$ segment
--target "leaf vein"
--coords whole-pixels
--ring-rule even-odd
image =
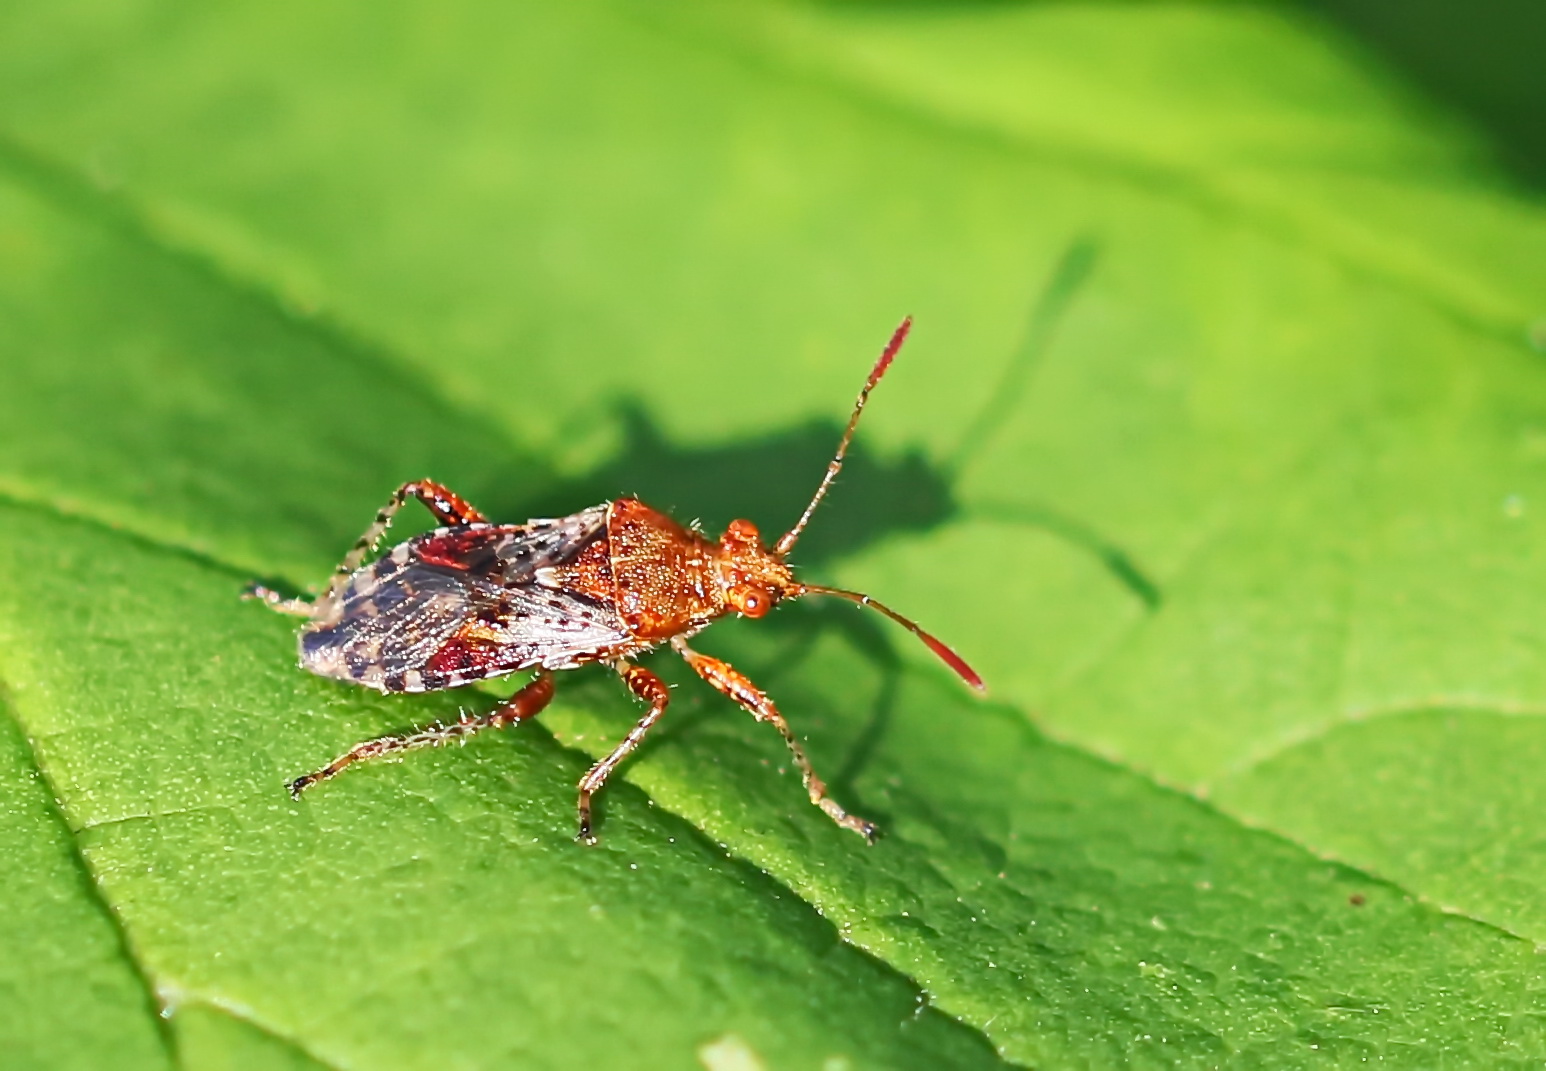
[[[27,748],[27,760],[46,792],[45,806],[50,816],[64,831],[69,845],[69,853],[83,892],[106,920],[114,936],[120,953],[142,993],[146,1013],[150,1019],[160,1047],[170,1066],[183,1067],[169,1022],[161,1015],[162,1005],[152,971],[136,952],[135,945],[122,919],[103,891],[97,874],[86,856],[55,782],[39,759],[31,734],[16,712],[9,687],[0,680],[0,710],[16,727]]]
[[[1498,293],[1465,287],[1460,277],[1418,250],[1398,250],[1375,235],[1357,233],[1358,221],[1338,220],[1326,213],[1295,207],[1252,182],[1253,172],[1242,169],[1232,174],[1233,182],[1210,179],[1205,169],[1159,159],[1148,159],[1130,150],[1092,142],[1083,143],[1045,131],[1034,134],[1006,130],[887,92],[811,61],[802,61],[744,34],[724,34],[713,39],[713,49],[734,52],[774,76],[796,83],[804,82],[912,125],[939,131],[1077,172],[1105,176],[1159,196],[1169,196],[1216,217],[1247,222],[1287,244],[1320,252],[1352,272],[1412,294],[1460,324],[1483,335],[1517,343],[1532,314]],[[701,46],[712,28],[686,24],[692,16],[673,8],[670,12],[618,10],[640,23]]]

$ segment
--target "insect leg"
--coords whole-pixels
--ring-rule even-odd
[[[246,587],[240,595],[244,599],[260,601],[277,612],[306,617],[311,616],[314,607],[311,601],[303,597],[286,598],[279,593],[259,583],[254,582]]]
[[[407,496],[415,497],[433,514],[441,525],[445,526],[487,523],[487,519],[482,513],[444,485],[433,481],[423,480],[403,484],[394,495],[394,500],[400,505]]]
[[[755,686],[746,676],[724,661],[698,653],[677,638],[672,644],[696,673],[713,687],[742,706],[759,721],[771,723],[780,733],[791,752],[811,801],[840,826],[858,833],[873,844],[879,831],[874,823],[847,812],[828,795],[825,783],[815,772],[809,759],[787,722],[770,699]]]
[[[668,686],[658,676],[646,669],[623,662],[619,668],[626,684],[635,695],[650,704],[650,709],[610,754],[592,767],[580,781],[578,802],[579,828],[577,839],[586,844],[594,844],[597,840],[592,831],[592,797],[602,787],[613,770],[625,757],[637,747],[649,730],[662,717],[670,698]]]
[[[391,523],[393,517],[410,497],[417,498],[442,525],[486,523],[486,517],[455,493],[437,482],[423,480],[403,484],[394,493],[334,571],[326,591],[317,601],[316,605],[321,605],[336,597],[338,589],[376,546]]]
[[[553,677],[545,672],[540,674],[493,711],[481,716],[465,716],[455,723],[435,726],[410,734],[387,736],[360,743],[316,772],[298,777],[287,786],[293,798],[298,798],[305,789],[318,782],[331,778],[348,766],[358,761],[424,746],[437,746],[468,737],[485,728],[500,729],[535,716],[548,705],[554,694]]]

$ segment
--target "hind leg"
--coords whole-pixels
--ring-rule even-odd
[[[345,579],[356,570],[367,555],[374,549],[389,526],[395,514],[410,497],[417,499],[431,512],[442,526],[487,523],[487,518],[453,491],[436,482],[424,480],[405,483],[398,488],[334,571],[326,591],[316,602],[302,598],[286,598],[259,583],[250,584],[242,593],[243,598],[261,601],[277,612],[301,616],[312,616],[315,605],[332,598]]]
[[[435,726],[410,734],[386,736],[360,743],[318,771],[299,777],[287,784],[294,799],[313,784],[331,778],[355,762],[426,746],[437,746],[466,738],[483,729],[500,729],[536,716],[548,705],[554,695],[554,680],[544,671],[487,715],[464,717],[455,723]]]
[[[262,584],[255,582],[248,585],[240,594],[243,599],[260,601],[276,612],[309,618],[314,610],[312,601],[303,597],[286,597]]]

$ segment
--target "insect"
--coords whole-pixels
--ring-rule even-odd
[[[733,520],[716,543],[633,498],[616,499],[562,518],[496,525],[448,488],[426,480],[401,485],[340,564],[320,598],[287,598],[256,583],[243,592],[276,610],[308,618],[299,636],[300,666],[314,673],[390,693],[434,692],[535,667],[536,676],[491,712],[415,732],[363,741],[319,770],[288,783],[292,797],[361,760],[461,739],[484,729],[501,729],[536,716],[554,697],[554,672],[597,662],[611,665],[648,710],[613,751],[594,765],[578,783],[579,841],[595,844],[591,800],[665,712],[670,696],[664,680],[634,662],[638,656],[667,643],[711,686],[778,731],[791,752],[811,801],[841,826],[874,841],[878,828],[832,800],[796,736],[772,701],[731,664],[692,649],[686,641],[726,613],[760,619],[781,601],[813,594],[837,596],[878,611],[912,632],[971,686],[981,691],[984,683],[959,655],[915,624],[865,594],[799,582],[785,561],[838,474],[869,394],[887,370],[911,329],[910,317],[897,328],[862,387],[840,443],[814,495],[794,526],[769,547],[748,520]],[[404,542],[366,564],[399,509],[411,497],[425,505],[442,526]]]

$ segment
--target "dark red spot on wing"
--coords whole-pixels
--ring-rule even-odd
[[[428,564],[469,572],[483,572],[495,559],[497,545],[506,537],[506,533],[491,527],[461,529],[432,533],[417,540],[414,545],[414,554],[420,560]]]
[[[447,641],[430,657],[425,668],[430,674],[464,677],[493,673],[497,667],[501,645],[487,638],[457,634]]]

